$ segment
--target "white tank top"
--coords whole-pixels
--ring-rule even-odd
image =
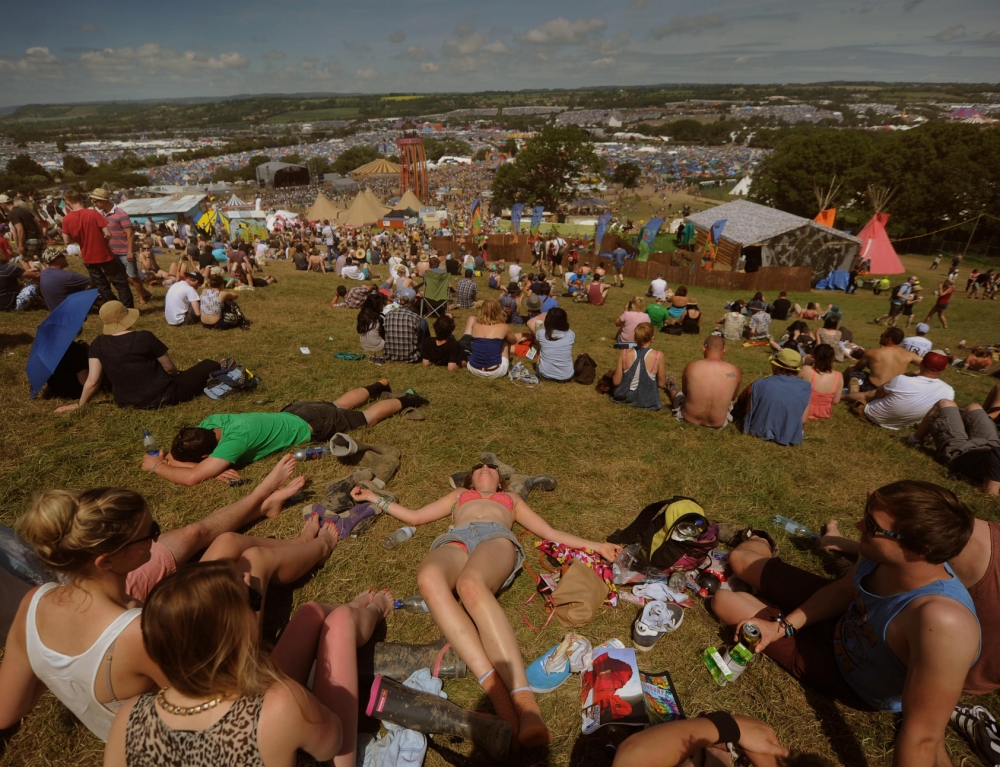
[[[36,624],[36,609],[39,599],[59,584],[47,583],[40,587],[31,600],[26,617],[26,649],[32,671],[72,713],[98,737],[106,743],[114,717],[122,702],[117,700],[106,705],[97,700],[94,691],[95,680],[104,659],[121,633],[142,612],[140,608],[129,609],[110,624],[93,645],[81,655],[67,656],[50,649],[43,644],[38,634]]]

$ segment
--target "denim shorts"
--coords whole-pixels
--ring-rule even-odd
[[[136,260],[128,261],[127,256],[116,256],[116,257],[125,269],[128,278],[138,279],[138,269]]]
[[[514,544],[516,552],[516,560],[515,565],[510,575],[501,587],[501,591],[509,587],[522,569],[525,558],[523,548],[512,531],[499,523],[487,521],[477,521],[458,527],[452,527],[445,533],[436,538],[431,545],[430,551],[450,543],[456,543],[462,546],[470,556],[479,544],[496,539],[506,539]]]

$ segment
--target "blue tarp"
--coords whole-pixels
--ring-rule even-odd
[[[849,273],[841,270],[834,270],[829,273],[827,277],[819,281],[816,285],[816,289],[825,290],[846,290],[849,282]]]

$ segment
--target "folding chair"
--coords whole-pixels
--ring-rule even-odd
[[[424,295],[420,303],[419,312],[421,318],[436,317],[443,316],[447,311],[449,305],[450,275],[446,273],[439,273],[428,271],[424,273]]]

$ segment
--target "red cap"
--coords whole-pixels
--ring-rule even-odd
[[[934,351],[926,353],[921,364],[927,369],[941,372],[948,368],[949,362],[948,358],[944,355]]]

